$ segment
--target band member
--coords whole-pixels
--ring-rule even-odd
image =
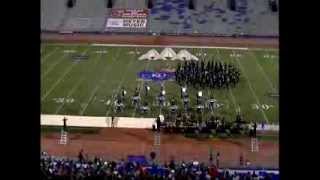
[[[122,99],[124,99],[127,93],[125,89],[124,88],[123,86],[122,88],[122,92],[121,90],[122,95]]]
[[[145,87],[145,96],[148,96],[148,92],[150,91],[150,85],[149,87],[146,83],[144,87]]]

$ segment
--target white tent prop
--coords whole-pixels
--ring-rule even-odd
[[[176,54],[175,51],[170,48],[165,48],[160,54],[161,58],[164,60],[170,59],[173,60],[176,58]]]
[[[181,61],[187,60],[187,61],[191,60],[195,60],[198,61],[199,59],[195,56],[188,52],[187,50],[183,49],[182,50],[181,49],[177,55],[176,54],[176,59],[183,60]]]
[[[156,60],[161,59],[161,57],[159,53],[154,49],[149,50],[147,53],[146,53],[139,57],[139,60],[143,60],[147,59],[148,60]]]

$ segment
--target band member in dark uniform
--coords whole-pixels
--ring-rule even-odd
[[[121,94],[121,100],[125,100],[124,99],[127,93],[125,89],[123,88],[125,87],[122,87]]]

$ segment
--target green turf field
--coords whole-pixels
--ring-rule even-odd
[[[151,48],[131,47],[99,47],[95,46],[74,44],[42,44],[41,53],[41,102],[42,106],[41,111],[44,114],[58,114],[73,115],[96,116],[110,116],[113,111],[113,107],[106,102],[112,101],[115,94],[120,91],[121,87],[125,87],[129,96],[132,96],[136,87],[144,84],[138,78],[137,73],[143,70],[150,70],[155,71],[163,69],[173,69],[179,61],[137,61],[140,55],[130,54],[129,52],[138,51],[142,53],[146,52]],[[268,123],[278,123],[279,115],[279,102],[278,97],[273,97],[268,94],[271,93],[278,94],[279,82],[279,62],[277,50],[235,50],[213,49],[187,49],[193,54],[199,52],[203,52],[207,53],[206,61],[213,57],[220,60],[230,62],[239,67],[242,73],[240,82],[236,88],[225,90],[204,89],[204,96],[213,95],[223,106],[214,113],[225,116],[227,119],[234,120],[236,111],[239,107],[246,120],[250,120],[264,121]],[[155,106],[151,105],[151,112],[145,115],[135,111],[131,104],[130,100],[127,100],[127,104],[125,112],[119,114],[120,116],[137,117],[154,117],[159,114],[159,108]],[[180,94],[180,87],[173,81],[166,81],[165,86],[167,95],[167,99],[174,96],[179,100]],[[151,83],[151,95],[147,97],[142,96],[142,101],[146,100],[151,104],[155,103],[155,95],[159,95],[160,87],[159,83]],[[75,63],[66,51],[75,50],[77,54],[84,53],[88,55],[90,59]],[[196,103],[196,90],[189,87],[188,90],[192,106]],[[240,54],[240,56],[236,57],[229,54]],[[155,48],[160,53],[163,48]],[[107,53],[98,53],[98,51],[107,51]],[[173,49],[177,52],[180,49]]]

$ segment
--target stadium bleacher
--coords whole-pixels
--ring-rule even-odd
[[[227,7],[227,0],[215,1],[207,0],[195,1],[196,10],[190,10],[188,7],[188,1],[184,0],[154,0],[154,4],[153,8],[149,10],[146,29],[136,28],[109,28],[105,30],[108,32],[140,32],[171,34],[194,34],[217,35],[223,35],[230,36],[235,35],[274,36],[278,36],[278,13],[272,12],[269,7],[269,0],[258,1],[236,0],[237,6],[236,11],[230,11]],[[89,1],[85,0],[77,0],[75,7],[68,9],[64,0],[57,0],[53,2],[52,0],[41,0],[41,29],[45,31],[59,31],[88,32],[104,32],[106,23],[110,9],[106,8],[106,1],[96,0]],[[113,9],[147,9],[146,0],[114,0]]]
[[[41,0],[41,29],[48,31],[59,31],[60,27],[62,24],[64,19],[65,19],[67,12],[66,1],[64,0],[54,0],[56,1],[48,0]]]
[[[60,30],[63,31],[85,32],[103,32],[103,27],[105,22],[105,18],[107,11],[106,4],[105,6],[105,1],[97,0],[77,0],[77,2],[75,6],[71,9],[69,9],[64,23]]]
[[[207,163],[195,161],[189,162],[176,162],[173,160],[168,163],[161,164],[156,162],[154,159],[148,159],[143,156],[130,156],[125,160],[123,159],[119,161],[106,160],[96,157],[93,159],[87,159],[79,154],[78,158],[55,157],[49,155],[45,152],[41,152],[40,167],[43,176],[48,179],[102,179],[167,179],[171,180],[176,179],[213,179],[217,180],[224,179],[250,179],[254,180],[258,179],[271,180],[279,180],[279,169],[263,169],[251,168],[229,169],[224,169],[218,168],[212,163]]]

